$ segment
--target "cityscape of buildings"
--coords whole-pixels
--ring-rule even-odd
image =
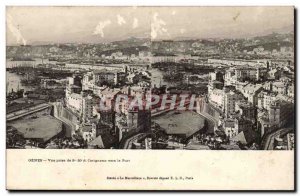
[[[153,40],[149,38],[141,38],[131,37],[125,40],[102,43],[59,43],[36,45],[15,45],[6,47],[6,118],[7,148],[86,149],[135,149],[224,150],[293,150],[295,129],[295,84],[294,31],[286,33],[274,33],[258,36],[231,39],[223,38],[198,39],[194,38]],[[135,100],[139,104],[132,104]]]

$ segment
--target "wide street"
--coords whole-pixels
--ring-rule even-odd
[[[42,110],[48,107],[50,107],[50,105],[46,103],[42,103],[44,104],[41,104],[28,108],[20,110],[19,111],[8,114],[7,114],[6,118],[8,122],[9,121],[14,120],[26,115]]]

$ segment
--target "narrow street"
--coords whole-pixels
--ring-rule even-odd
[[[284,128],[280,129],[275,131],[276,132],[271,133],[268,135],[267,135],[265,139],[262,143],[262,149],[265,150],[273,150],[274,148],[274,141],[276,137],[282,135],[286,134],[292,130],[292,128]]]

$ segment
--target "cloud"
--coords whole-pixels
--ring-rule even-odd
[[[182,28],[180,30],[181,35],[182,33],[183,35],[186,31],[186,29]]]
[[[126,24],[126,22],[124,18],[120,15],[118,13],[117,18],[117,22],[120,26],[124,24]]]
[[[167,33],[168,35],[168,30],[163,26],[166,26],[165,20],[164,22],[163,20],[158,18],[158,13],[154,13],[153,18],[153,20],[151,24],[151,38],[155,39],[158,35],[163,35],[161,34]]]
[[[134,29],[138,27],[138,19],[136,18],[133,19],[133,24],[132,28]]]
[[[96,27],[93,33],[95,35],[100,35],[103,39],[104,35],[104,31],[103,31],[105,27],[111,24],[111,21],[110,20],[106,20],[104,21],[100,21]]]
[[[8,14],[7,17],[7,24],[9,29],[13,35],[15,37],[18,44],[21,43],[24,45],[26,45],[26,41],[27,42],[23,36],[19,28],[16,27],[14,23],[13,18],[12,19],[11,15]]]

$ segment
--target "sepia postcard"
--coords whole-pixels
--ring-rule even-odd
[[[125,7],[77,6],[6,6],[6,189],[11,190],[209,190],[240,190],[295,191],[295,80],[295,49],[294,18],[295,8],[290,6],[242,7],[147,7],[129,6]]]

